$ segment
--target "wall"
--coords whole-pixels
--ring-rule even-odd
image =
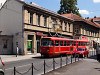
[[[12,47],[13,41],[12,40],[12,36],[0,36],[0,54],[13,54]]]
[[[22,19],[22,4],[18,2],[15,0],[11,0],[7,1],[1,9],[0,12],[0,30],[1,32],[2,30],[1,35],[12,35],[13,37],[13,50],[15,54],[16,46],[16,42],[19,42],[19,47],[22,51],[23,49],[23,39],[22,35],[23,37],[22,28],[23,28],[22,25],[23,20]]]

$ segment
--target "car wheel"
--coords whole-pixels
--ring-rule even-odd
[[[0,72],[0,75],[4,75],[4,73],[2,72]]]

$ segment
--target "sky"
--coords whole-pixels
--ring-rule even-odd
[[[86,18],[84,17],[90,17],[91,18],[95,16],[100,17],[100,0],[76,0],[78,1],[78,5],[77,6],[79,9],[79,11],[82,16],[82,17]],[[31,2],[35,2],[34,3],[45,8],[53,11],[56,12],[60,9],[60,0],[22,0],[29,3]],[[0,0],[0,3],[3,3],[7,0]]]

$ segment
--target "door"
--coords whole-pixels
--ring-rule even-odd
[[[27,43],[27,51],[30,52],[32,51],[32,40],[28,40]]]
[[[40,53],[40,40],[37,40],[37,53]]]
[[[30,53],[34,52],[33,50],[32,52],[33,40],[33,35],[28,35],[27,46],[27,52]]]

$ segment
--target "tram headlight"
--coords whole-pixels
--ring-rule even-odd
[[[46,51],[49,52],[49,50]]]

